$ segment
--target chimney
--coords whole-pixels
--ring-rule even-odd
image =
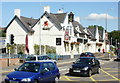
[[[75,21],[80,22],[80,17],[75,17]]]
[[[14,11],[14,15],[18,16],[20,19],[20,9],[15,9]]]
[[[50,13],[50,6],[44,6],[44,12],[46,12]]]
[[[63,13],[63,10],[61,9],[59,9],[57,13]]]

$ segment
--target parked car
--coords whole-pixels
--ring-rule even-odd
[[[90,76],[94,73],[100,73],[100,63],[98,59],[94,57],[80,57],[82,58],[78,58],[74,63],[73,61],[73,64],[69,70],[69,74],[72,75],[81,75]]]
[[[49,61],[45,62],[33,62],[29,61],[31,62],[26,62],[21,65],[18,69],[15,69],[15,71],[10,73],[6,76],[5,82],[8,83],[44,83],[48,82],[46,83],[54,82],[58,81],[58,80],[60,77],[60,75],[58,67],[52,62],[47,62]]]
[[[84,52],[86,53],[82,53],[81,52],[80,57],[95,57],[93,53],[89,52]]]
[[[25,61],[50,61],[55,63],[56,65],[57,63],[57,61],[53,59],[52,60],[49,56],[45,55],[31,55],[27,56]]]

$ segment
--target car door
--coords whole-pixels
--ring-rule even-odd
[[[97,72],[100,66],[100,64],[98,60],[96,58],[95,61],[95,72]]]
[[[92,72],[93,74],[96,70],[96,66],[94,57],[91,61],[91,64]]]
[[[43,63],[41,67],[40,73],[41,73],[40,81],[50,81],[51,79],[51,75],[52,77],[50,69],[48,65],[48,63]]]
[[[54,80],[56,76],[56,72],[57,74],[55,64],[51,63],[48,63],[50,71],[51,71],[51,80]]]

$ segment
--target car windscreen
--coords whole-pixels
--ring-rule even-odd
[[[35,73],[38,72],[40,68],[40,64],[36,63],[24,63],[24,64],[20,66],[17,70],[18,71],[33,72]]]
[[[91,59],[89,58],[80,58],[76,60],[75,63],[76,64],[90,64],[91,63]]]
[[[33,57],[28,57],[27,56],[26,61],[32,61],[36,60],[36,57],[32,56]]]
[[[39,55],[38,60],[47,60],[52,59],[47,56],[40,56]]]

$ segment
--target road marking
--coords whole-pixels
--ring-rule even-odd
[[[118,72],[119,74],[120,71],[106,71],[109,72]]]
[[[95,80],[98,81],[116,81],[113,79],[108,79],[106,80]]]
[[[66,76],[63,76],[69,81],[74,81],[72,80]]]
[[[91,75],[90,79],[96,83],[99,83],[97,82],[96,81]]]
[[[110,74],[102,69],[100,70],[102,71],[116,80],[120,80],[119,79]]]

